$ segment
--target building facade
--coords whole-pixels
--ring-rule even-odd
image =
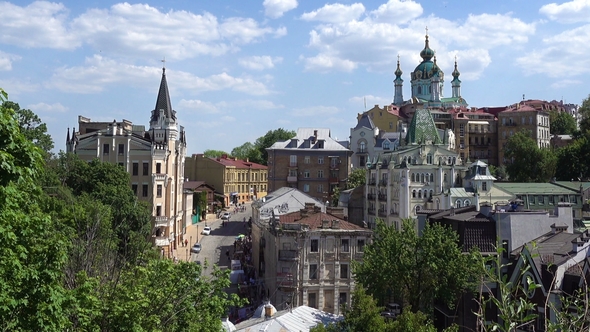
[[[290,304],[294,307],[305,305],[331,313],[342,314],[341,305],[351,305],[351,294],[355,286],[352,271],[352,261],[362,261],[365,246],[371,238],[372,233],[369,229],[360,227],[338,218],[324,211],[313,203],[306,203],[303,209],[272,218],[268,224],[253,222],[253,234],[258,232],[260,239],[252,243],[258,244],[266,262],[265,267],[260,276],[265,279],[271,302],[280,305]]]
[[[328,200],[336,188],[343,189],[351,169],[350,158],[353,152],[331,137],[329,129],[299,128],[295,137],[283,142],[275,142],[268,150],[268,192],[284,187],[296,188],[322,201]]]
[[[241,203],[254,200],[267,194],[267,166],[251,162],[248,160],[240,160],[234,157],[229,157],[225,155],[215,158],[206,157],[202,154],[194,154],[186,159],[185,176],[192,181],[205,181],[213,187],[218,194],[222,195],[226,206],[233,204]]]
[[[183,210],[183,189],[186,142],[184,128],[177,123],[176,112],[172,109],[164,68],[155,108],[151,113],[148,130],[142,125],[133,125],[130,121],[94,122],[82,116],[78,117],[78,131],[74,130],[70,138],[69,128],[66,143],[67,153],[75,153],[83,160],[89,161],[95,159],[119,165],[130,174],[131,187],[137,198],[152,203],[152,235],[155,244],[163,249],[168,256],[176,247],[180,238],[186,213],[191,213]]]

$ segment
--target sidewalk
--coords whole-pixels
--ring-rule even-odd
[[[183,235],[183,241],[188,239],[188,245],[185,247],[181,245],[173,252],[173,256],[177,258],[180,261],[189,261],[192,257],[190,249],[194,243],[199,242],[203,235],[202,236],[201,232],[206,225],[210,226],[215,223],[222,222],[218,219],[217,219],[215,214],[208,214],[207,219],[198,223],[190,225],[186,227],[186,234]]]

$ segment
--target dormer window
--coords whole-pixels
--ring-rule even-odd
[[[388,150],[390,149],[390,142],[387,141],[383,143],[383,149]]]
[[[323,140],[319,140],[317,146],[318,148],[323,149],[324,147],[324,142]]]

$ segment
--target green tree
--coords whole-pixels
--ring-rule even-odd
[[[410,306],[414,312],[421,311],[429,315],[433,313],[433,300],[439,300],[452,307],[460,293],[469,287],[469,281],[475,273],[474,266],[469,255],[463,254],[461,249],[458,245],[458,234],[451,229],[437,224],[427,224],[422,232],[422,236],[417,235],[415,222],[411,219],[405,219],[399,232],[394,226],[388,226],[379,220],[373,236],[374,241],[366,247],[363,262],[354,264],[355,279],[366,287],[368,292],[383,304],[391,300],[391,295],[405,307]]]
[[[576,120],[573,116],[566,112],[550,111],[550,130],[551,134],[558,135],[573,135],[577,130],[577,125]]]
[[[588,134],[590,131],[590,95],[585,99],[584,99],[581,106],[579,107],[578,112],[581,117],[580,124],[580,131],[584,134]]]
[[[10,101],[4,101],[3,106],[13,110],[22,132],[25,137],[31,141],[38,147],[48,155],[54,147],[54,143],[51,137],[47,132],[47,127],[45,123],[43,123],[39,116],[29,109],[21,109],[18,103]]]
[[[356,188],[360,186],[364,186],[366,182],[366,169],[362,168],[356,168],[351,171],[351,172],[348,177],[346,183],[346,189],[351,189]]]
[[[230,156],[230,154],[224,151],[218,150],[205,150],[204,152],[204,156],[210,158],[218,158],[224,156],[222,155]]]
[[[260,159],[255,161],[251,160],[252,161],[260,164],[267,165],[268,157],[268,153],[266,149],[272,146],[274,143],[283,141],[288,140],[296,136],[296,131],[289,131],[282,128],[277,129],[268,131],[264,136],[258,138],[255,142],[256,149],[260,152]]]
[[[511,161],[506,167],[506,171],[511,181],[518,182],[547,182],[554,176],[557,165],[557,158],[553,150],[539,148],[536,141],[532,138],[530,131],[524,130],[515,134],[509,138],[504,149],[505,153],[505,157]]]
[[[231,152],[231,155],[241,160],[248,160],[252,162],[258,163],[261,159],[260,151],[257,149],[255,145],[250,142],[247,142],[242,145],[233,149]]]
[[[555,176],[558,180],[567,181],[587,179],[590,175],[590,168],[587,161],[590,160],[590,140],[587,135],[583,135],[576,139],[571,144],[558,149],[556,150],[557,158],[557,172],[555,172]]]
[[[7,96],[4,90],[0,90],[0,160],[0,329],[7,331],[64,331],[68,325],[65,306],[67,299],[67,293],[62,285],[63,274],[62,270],[67,258],[67,246],[65,238],[53,220],[41,211],[36,200],[42,193],[35,181],[42,167],[43,160],[42,153],[21,130],[14,110],[3,103]]]

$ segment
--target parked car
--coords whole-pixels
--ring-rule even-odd
[[[200,253],[201,249],[201,244],[199,243],[195,243],[191,248],[191,253],[195,253],[196,254]]]
[[[201,233],[201,234],[206,235],[210,235],[211,229],[211,228],[207,226],[208,227],[204,227],[204,228]]]
[[[229,212],[224,212],[221,217],[222,220],[229,220],[231,216],[231,213]]]

